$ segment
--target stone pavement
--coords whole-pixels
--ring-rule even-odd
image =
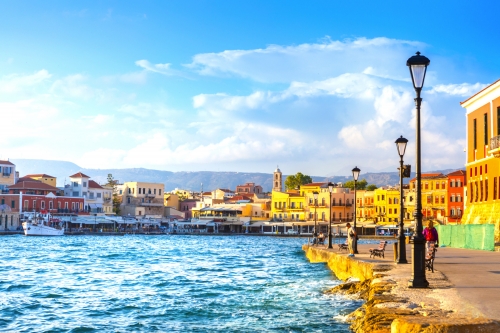
[[[499,321],[500,319],[500,252],[495,252],[475,250],[440,247],[437,252],[434,264],[435,273],[426,270],[426,276],[430,284],[430,288],[433,288],[433,284],[441,283],[438,277],[442,273],[450,283],[451,288],[455,289],[456,293],[468,304],[456,304],[457,309],[463,309],[470,305],[485,317]],[[374,248],[378,247],[378,243],[370,244],[358,244],[358,250],[359,254],[354,259],[370,262],[384,264],[391,264],[398,266],[396,271],[403,274],[407,274],[410,280],[412,267],[411,262],[411,244],[406,244],[407,256],[408,264],[395,265],[393,247],[394,240],[390,239],[385,252],[385,258],[379,258],[373,259],[369,258],[369,248]],[[337,244],[333,244],[332,251],[339,253]]]

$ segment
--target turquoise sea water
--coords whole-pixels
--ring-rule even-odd
[[[349,332],[348,326],[340,318],[360,306],[360,302],[351,300],[338,295],[325,295],[324,291],[340,283],[325,265],[309,263],[301,249],[304,239],[292,238],[233,236],[93,236],[27,237],[18,235],[1,237],[0,262],[0,331],[15,332]]]

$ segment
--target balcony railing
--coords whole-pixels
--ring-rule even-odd
[[[492,150],[499,148],[500,148],[500,136],[495,136],[490,139],[490,144],[489,149]]]
[[[157,195],[153,194],[147,193],[149,194],[145,194],[145,197],[148,198],[155,198],[156,196]]]

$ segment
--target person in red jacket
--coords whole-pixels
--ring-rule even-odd
[[[426,245],[427,251],[429,251],[431,246],[431,245],[440,243],[439,242],[438,233],[436,229],[435,230],[433,221],[429,221],[427,226],[423,231],[423,235],[426,240]]]

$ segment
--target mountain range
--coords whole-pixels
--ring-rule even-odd
[[[271,191],[273,174],[269,173],[235,172],[219,172],[207,171],[185,172],[176,172],[139,168],[115,169],[93,169],[83,168],[74,163],[66,161],[31,159],[14,159],[9,160],[16,165],[16,170],[19,171],[21,177],[28,174],[46,174],[57,177],[57,186],[63,186],[69,182],[69,176],[78,172],[82,172],[98,183],[103,184],[107,182],[108,174],[112,174],[113,178],[120,182],[137,181],[159,183],[164,183],[166,192],[177,188],[195,191],[200,191],[203,183],[203,191],[209,191],[219,188],[224,188],[235,190],[237,186],[249,182],[262,186],[264,191]],[[360,175],[359,180],[366,179],[369,184],[374,184],[378,186],[393,185],[399,184],[399,172],[364,173]],[[337,183],[352,180],[352,176],[311,176],[314,182],[330,182]],[[446,174],[461,168],[430,171],[428,172],[439,172]],[[413,171],[412,177],[416,176]],[[287,175],[283,175],[284,180]],[[406,184],[408,179],[404,179]]]

